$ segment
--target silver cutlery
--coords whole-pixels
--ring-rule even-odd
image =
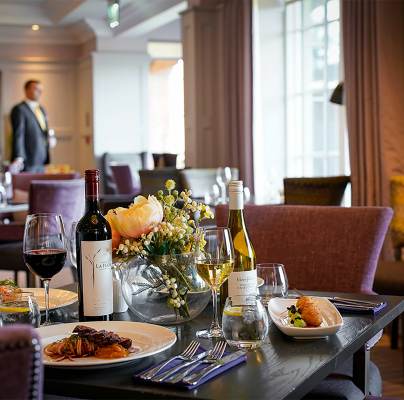
[[[214,364],[205,368],[201,371],[190,375],[183,380],[184,382],[193,386],[198,384],[203,378],[215,370],[227,364],[232,362],[245,353],[244,351],[237,351],[237,352],[229,354]]]
[[[383,304],[383,302],[374,302],[365,300],[353,299],[338,297],[329,297],[328,300],[339,303],[345,303],[354,305],[358,305],[371,307],[375,307],[379,306]]]
[[[178,359],[186,361],[190,361],[198,349],[201,344],[195,340],[193,340],[182,353],[170,358],[163,363],[153,368],[146,371],[140,375],[141,379],[149,380],[156,376],[161,370],[171,362]]]
[[[207,357],[199,362],[192,362],[188,363],[189,368],[183,369],[179,372],[169,377],[165,382],[174,383],[174,384],[179,382],[192,372],[192,371],[198,367],[202,364],[206,363],[207,364],[216,364],[222,357],[226,348],[226,341],[218,341],[213,348],[208,351]],[[182,366],[185,368],[187,365]]]
[[[208,351],[206,351],[191,357],[191,361],[189,361],[184,364],[182,363],[162,373],[155,376],[151,380],[154,382],[162,382],[171,375],[175,374],[177,372],[182,369],[199,361],[208,355]]]

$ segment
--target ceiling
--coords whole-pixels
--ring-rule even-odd
[[[64,36],[65,40],[77,41],[82,42],[88,39],[90,33],[98,37],[125,38],[151,36],[155,40],[181,40],[179,13],[185,10],[187,6],[187,2],[183,0],[120,0],[121,10],[121,23],[119,27],[113,29],[109,28],[106,20],[107,0],[0,0],[0,42],[2,34],[11,37],[12,34],[18,36],[18,32],[28,32],[33,24],[38,24],[41,29],[40,37],[53,36],[49,40]],[[29,37],[35,37],[30,32]]]

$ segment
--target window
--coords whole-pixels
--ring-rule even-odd
[[[148,51],[152,59],[149,70],[149,127],[150,131],[149,142],[149,150],[153,153],[173,153],[178,154],[177,161],[177,167],[183,167],[185,158],[184,100],[183,79],[183,62],[181,56],[182,51],[180,43],[162,42],[150,42],[148,45]]]
[[[283,3],[273,0],[256,0],[254,10],[254,137],[256,182],[268,182],[256,197],[266,200],[281,190],[283,176],[329,176],[343,174],[346,169],[347,158],[343,107],[329,102],[331,93],[341,79],[339,0],[287,0]],[[259,191],[260,183],[256,185]]]

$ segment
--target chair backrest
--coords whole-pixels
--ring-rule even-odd
[[[79,179],[74,180],[56,181],[31,181],[29,200],[29,213],[59,213],[62,217],[67,235],[70,231],[72,222],[78,221],[83,216],[84,212],[85,199],[84,190],[84,180]]]
[[[70,173],[61,173],[53,174],[37,173],[24,172],[12,175],[12,180],[13,190],[19,190],[23,191],[28,192],[30,187],[31,181],[36,180],[36,181],[43,180],[53,180],[51,181],[60,180],[67,180],[76,179],[80,178],[80,174],[78,172]]]
[[[146,151],[141,153],[104,153],[101,159],[101,172],[104,191],[107,194],[118,194],[118,190],[115,182],[111,168],[110,169],[111,165],[120,165],[124,164],[129,165],[132,175],[133,185],[136,187],[140,187],[139,175],[138,172],[139,170],[147,168],[147,155]]]
[[[0,379],[1,385],[0,398],[5,399],[31,399],[40,400],[43,396],[43,371],[40,339],[38,333],[31,327],[27,325],[10,325],[0,329]]]
[[[139,171],[140,180],[141,184],[141,192],[143,195],[154,194],[159,190],[163,190],[166,180],[171,179],[175,180],[177,185],[176,189],[179,191],[183,190],[180,174],[180,170],[173,168],[160,168],[162,169],[147,170],[143,170]]]
[[[125,164],[115,165],[111,164],[110,166],[116,186],[117,190],[117,194],[130,194],[128,195],[135,194],[139,189],[139,187],[134,187],[133,179],[131,170],[129,165]]]
[[[320,205],[339,206],[341,204],[346,187],[350,180],[349,176],[337,176],[333,177],[293,178],[284,178],[284,188],[285,204],[292,205]]]
[[[206,193],[211,193],[213,185],[217,184],[216,177],[217,172],[217,168],[187,168],[180,171],[183,188],[192,190],[192,196],[196,198],[203,198]],[[232,180],[238,180],[239,172],[237,168],[231,168],[232,176]]]
[[[167,153],[154,153],[152,154],[153,158],[154,166],[156,168],[162,168],[167,167],[172,168],[176,168],[178,155],[177,154]]]
[[[371,293],[378,259],[388,226],[392,216],[391,208],[375,207],[353,207],[349,208],[317,206],[289,206],[245,205],[245,216],[249,234],[257,255],[257,262],[278,262],[284,264],[287,272],[290,288],[331,291]],[[216,217],[218,227],[227,225],[227,206],[217,206]]]

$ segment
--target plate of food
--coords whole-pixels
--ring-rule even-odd
[[[43,365],[61,368],[96,368],[112,366],[133,361],[138,359],[156,354],[170,348],[176,341],[176,335],[170,330],[164,327],[145,323],[122,321],[96,321],[98,322],[72,323],[44,326],[37,329],[42,341],[43,350]]]
[[[297,299],[273,298],[268,302],[268,310],[271,318],[277,327],[285,334],[297,339],[306,339],[323,338],[327,336],[335,334],[343,325],[343,318],[335,306],[327,298],[317,297],[303,296]]]
[[[4,301],[11,301],[16,300],[21,293],[32,293],[35,298],[36,298],[40,311],[45,311],[45,294],[43,288],[20,288],[13,280],[4,280],[0,282],[0,298]],[[53,310],[73,304],[79,299],[77,293],[71,291],[51,288],[50,290],[49,303],[49,310]]]

